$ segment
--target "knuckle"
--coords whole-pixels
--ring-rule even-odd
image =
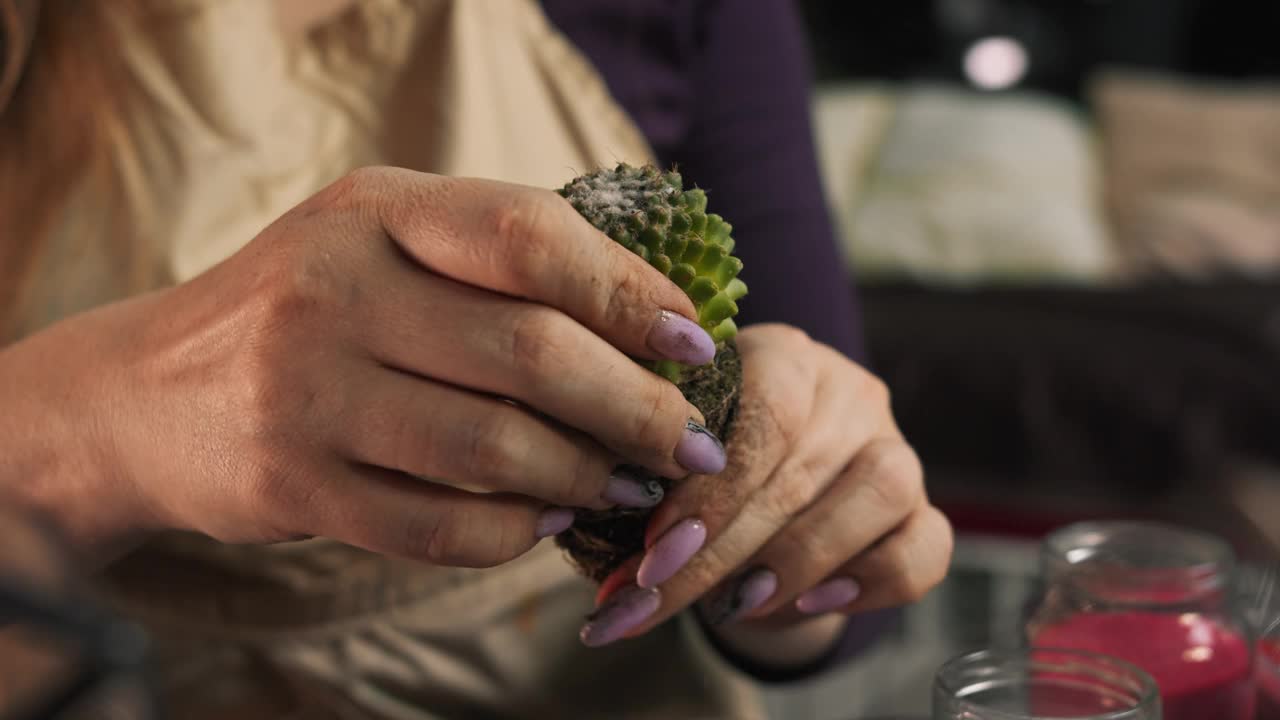
[[[732,443],[737,448],[752,448],[748,454],[753,460],[757,457],[786,451],[796,446],[805,428],[808,411],[797,398],[803,397],[803,392],[797,392],[799,385],[787,374],[776,375],[777,380],[768,382],[745,378],[736,420],[734,425]]]
[[[681,581],[686,587],[704,590],[711,588],[724,579],[727,573],[740,562],[742,558],[731,557],[728,551],[719,544],[711,543],[697,553],[694,557],[679,573]]]
[[[775,478],[760,495],[770,517],[777,525],[785,522],[798,514],[812,503],[821,482],[815,469],[810,462],[788,462],[775,473]]]
[[[945,578],[949,566],[952,549],[952,538],[948,523],[942,515],[932,509],[911,537],[902,537],[880,549],[878,563],[882,568],[882,574],[888,576],[891,593],[896,600],[906,603],[916,602],[923,598]]]
[[[472,508],[453,508],[434,515],[425,514],[412,530],[418,552],[414,554],[432,564],[455,567],[488,568],[507,562],[525,553],[533,544],[532,535],[522,523],[496,522],[482,523]]]
[[[911,568],[910,564],[899,564],[890,584],[892,595],[897,602],[905,604],[915,603],[927,596],[941,578],[941,574],[935,578],[932,571],[926,572]],[[909,563],[911,558],[905,557],[897,561],[901,563]]]
[[[371,437],[387,437],[388,466],[408,473],[422,475],[430,474],[430,468],[439,466],[436,455],[440,452],[438,434],[431,428],[424,428],[415,408],[409,407],[411,401],[406,397],[399,401],[401,407],[396,407],[396,403],[379,404],[365,409],[361,414],[362,432]]]
[[[487,568],[503,564],[519,557],[525,553],[535,545],[537,541],[531,528],[526,523],[518,522],[503,522],[497,524],[495,544],[487,552],[476,555],[466,564],[471,567]]]
[[[427,562],[435,562],[430,559],[430,554],[435,552],[436,535],[439,530],[439,518],[436,510],[425,503],[405,508],[404,514],[397,518],[397,522],[389,526],[383,541],[375,544],[376,549]]]
[[[502,201],[494,204],[487,212],[487,225],[492,237],[514,257],[530,256],[547,258],[552,252],[551,237],[547,227],[556,208],[552,201],[560,201],[551,191],[533,190],[524,190],[520,192],[503,195]]]
[[[362,196],[383,184],[386,180],[388,175],[388,168],[376,166],[363,166],[352,170],[333,183],[330,187],[339,197],[348,196]]]
[[[714,479],[702,478],[687,479],[675,484],[669,494],[672,503],[678,503],[681,507],[698,508],[698,515],[711,527],[728,528],[738,516],[760,517],[765,522],[773,522],[772,529],[780,526],[769,513],[769,509],[759,497],[764,491],[762,486],[766,478],[746,470],[738,473],[737,466],[731,463],[723,475],[734,478],[734,482],[718,482]]]
[[[933,587],[916,580],[914,574],[903,574],[896,577],[891,586],[894,602],[901,604],[913,604],[923,599]]]
[[[803,568],[814,569],[826,569],[838,567],[849,560],[847,547],[838,542],[815,542],[812,532],[793,525],[774,536],[770,541],[771,551],[780,559],[777,563],[778,567],[786,568],[789,563],[795,565],[795,558],[803,558]],[[820,581],[820,576],[811,580]]]
[[[636,324],[638,312],[651,304],[648,283],[642,273],[643,266],[638,268],[635,263],[617,261],[616,270],[607,286],[607,295],[604,299],[600,322],[603,327],[618,328],[625,328]]]
[[[459,193],[459,181],[402,168],[385,166],[368,166],[355,169],[332,183],[298,208],[304,218],[323,213],[328,217],[326,221],[332,228],[341,227],[343,231],[329,234],[338,237],[350,237],[353,230],[366,231],[373,228],[386,233],[412,255],[422,251],[431,240],[441,239],[442,233],[439,223],[442,209],[449,206]]]
[[[675,385],[658,379],[645,377],[645,388],[636,404],[626,431],[628,437],[635,438],[635,443],[640,451],[653,456],[668,457],[673,453],[687,419],[688,403]]]
[[[468,479],[490,487],[502,485],[521,464],[520,458],[523,453],[520,447],[520,435],[515,431],[513,414],[517,411],[506,407],[496,407],[472,423],[467,434],[463,467]]]
[[[331,325],[334,319],[342,315],[335,306],[335,300],[344,293],[338,292],[345,281],[343,272],[333,256],[328,253],[314,252],[312,247],[302,242],[285,242],[259,270],[249,291],[249,300],[253,329],[262,341],[287,332],[297,332],[315,328],[317,320]]]
[[[931,578],[932,570],[926,571],[917,562],[916,554],[907,547],[900,545],[892,547],[888,561],[895,570],[892,576],[894,579],[891,584],[895,598],[902,603],[915,603],[928,594],[934,585]]]
[[[849,559],[847,547],[843,547],[838,543],[814,543],[812,537],[806,537],[797,533],[789,533],[791,546],[794,552],[801,553],[792,557],[803,557],[808,567],[821,568],[838,568]]]
[[[416,551],[412,554],[432,564],[447,566],[458,566],[464,559],[465,547],[464,536],[466,519],[464,514],[456,510],[447,509],[442,512],[435,513],[423,511],[414,514],[406,526],[408,538],[407,546]]]
[[[772,348],[792,354],[814,343],[810,336],[802,329],[792,325],[781,323],[764,323],[752,326],[756,339],[763,342]]]
[[[929,516],[937,530],[928,536],[926,551],[930,553],[933,562],[926,564],[930,571],[928,578],[930,586],[936,585],[944,579],[950,566],[954,550],[954,536],[950,522],[942,512],[931,506],[928,511]]]
[[[787,448],[796,447],[806,429],[812,410],[811,404],[805,400],[812,395],[811,386],[798,372],[781,377],[775,382],[771,383],[772,387],[762,388],[759,396],[771,418],[772,427]]]
[[[860,390],[858,396],[868,403],[876,407],[883,408],[891,407],[892,398],[890,388],[882,378],[859,366],[858,370]]]
[[[348,209],[363,206],[382,193],[391,182],[396,171],[392,168],[377,166],[364,166],[350,171],[327,186],[303,204],[304,214],[309,215],[319,210],[328,209]]]
[[[868,393],[874,401],[877,406],[884,408],[891,408],[893,399],[891,390],[887,383],[879,377],[867,372],[869,388]]]
[[[572,469],[568,474],[568,480],[557,498],[547,498],[559,503],[574,506],[586,506],[600,501],[610,470],[609,464],[593,453],[575,449],[576,457],[572,464]]]
[[[774,332],[777,336],[777,341],[789,348],[800,348],[812,343],[810,336],[802,329],[792,325],[779,324],[775,326]]]
[[[909,445],[897,440],[877,440],[866,446],[860,459],[864,466],[866,480],[865,487],[879,505],[889,511],[898,512],[914,506],[923,496],[923,472],[919,459]]]
[[[707,485],[698,489],[696,493],[683,491],[690,486],[686,485],[676,490],[681,493],[680,499],[699,509],[699,515],[704,521],[720,526],[726,526],[737,516],[743,513],[744,506],[747,504],[749,491],[739,487],[731,487],[715,485]]]
[[[327,209],[350,206],[354,200],[362,195],[368,182],[368,170],[364,168],[359,168],[340,177],[321,189],[301,204],[298,209],[299,213],[302,217],[309,217]]]
[[[510,347],[511,365],[529,382],[539,382],[560,377],[571,371],[573,365],[570,335],[566,318],[557,311],[545,307],[530,310],[521,314],[510,333]]]

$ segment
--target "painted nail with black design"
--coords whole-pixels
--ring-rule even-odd
[[[612,473],[607,482],[606,488],[602,495],[604,500],[624,507],[645,508],[656,506],[664,497],[663,487],[656,479],[643,478],[631,469],[620,467]]]
[[[604,604],[587,618],[587,622],[580,630],[580,641],[589,647],[599,647],[616,641],[641,624],[655,613],[661,605],[661,595],[658,590],[641,588],[635,585],[630,585],[619,590]]]
[[[742,574],[708,603],[704,611],[704,616],[711,625],[719,625],[737,620],[764,604],[776,592],[778,581],[776,573],[766,567],[757,567]]]
[[[725,468],[727,461],[723,445],[719,439],[705,427],[691,420],[687,420],[685,431],[674,451],[674,460],[689,472],[704,474],[717,474]]]

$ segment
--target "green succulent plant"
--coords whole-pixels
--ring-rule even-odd
[[[703,414],[707,430],[725,440],[732,431],[742,385],[742,367],[735,343],[737,304],[748,288],[738,276],[743,264],[733,253],[732,226],[717,214],[707,212],[707,196],[701,189],[684,189],[681,176],[675,172],[664,172],[652,166],[637,167],[621,164],[576,178],[559,191],[581,215],[601,231],[647,261],[683,289],[695,306],[698,323],[716,340],[716,357],[708,364],[689,368],[671,361],[647,362],[649,368],[673,381],[688,400]],[[577,509],[573,526],[555,538],[583,575],[602,582],[628,558],[643,550],[646,524],[653,509],[616,507],[601,510]],[[665,492],[674,482],[633,466],[636,477]]]
[[[614,168],[601,170],[574,179],[559,191],[583,217],[600,230],[662,272],[686,293],[696,308],[698,322],[720,346],[735,337],[737,328],[734,318],[738,312],[737,301],[747,293],[747,287],[739,277],[743,262],[733,255],[732,226],[719,215],[707,212],[707,196],[701,188],[685,190],[679,172],[663,172],[651,165],[636,167],[621,163]],[[668,360],[650,364],[655,371],[678,383],[684,367]]]

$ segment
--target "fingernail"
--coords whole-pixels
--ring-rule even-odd
[[[675,461],[690,472],[705,474],[716,474],[722,471],[726,464],[726,455],[721,441],[705,427],[691,420],[687,420],[685,431],[674,452]]]
[[[543,538],[558,534],[569,528],[574,523],[574,512],[571,508],[551,507],[542,511],[537,520],[535,527],[535,535],[539,538]]]
[[[678,314],[662,309],[647,338],[647,343],[650,349],[667,359],[686,365],[696,366],[710,363],[715,357],[715,344],[711,336],[696,323]]]
[[[642,623],[657,611],[661,603],[661,596],[659,590],[642,588],[634,585],[630,585],[618,591],[603,605],[588,617],[579,634],[581,640],[587,647],[598,647],[614,642]]]
[[[655,478],[644,479],[639,477],[632,471],[619,467],[609,478],[602,498],[608,502],[628,507],[645,508],[656,506],[664,497],[663,487]]]
[[[817,614],[827,612],[844,606],[856,599],[860,591],[860,587],[855,579],[847,577],[839,577],[824,582],[812,588],[799,596],[795,602],[795,606],[800,612],[808,614]]]
[[[707,534],[706,526],[702,521],[693,518],[683,520],[666,531],[646,553],[637,571],[636,582],[641,588],[653,588],[670,578],[682,568],[704,544]]]
[[[764,604],[776,591],[778,583],[778,576],[767,568],[759,567],[745,573],[709,603],[706,615],[707,621],[713,625],[718,625],[736,620]]]

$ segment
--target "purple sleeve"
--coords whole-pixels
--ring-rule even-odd
[[[742,306],[742,322],[786,322],[864,363],[866,359],[851,281],[841,258],[821,188],[811,130],[808,53],[802,24],[793,0],[542,0],[547,15],[598,68],[614,96],[640,127],[664,165],[677,164],[686,180],[708,190],[710,208],[731,221],[749,292]]]
[[[640,127],[664,165],[677,164],[686,180],[708,190],[710,209],[731,220],[749,291],[742,308],[742,322],[782,322],[797,326],[861,363],[867,360],[851,280],[840,255],[819,178],[810,117],[810,70],[803,28],[793,0],[541,0],[548,17],[586,54],[607,82],[612,93]],[[881,611],[853,617],[841,636],[820,660],[803,668],[771,668],[717,647],[738,668],[763,681],[790,681],[817,674],[862,651],[892,622],[894,611]]]
[[[711,208],[731,221],[749,292],[742,306],[742,322],[781,322],[797,326],[856,360],[867,361],[850,276],[839,252],[818,171],[810,114],[811,80],[804,31],[793,0],[704,0],[695,19],[696,42],[691,71],[693,82],[691,121],[683,141],[663,150],[663,161],[678,164],[685,179],[707,189]],[[742,671],[764,682],[789,682],[817,675],[858,654],[879,637],[891,615],[881,612],[850,619],[842,635],[816,662],[800,667],[777,668],[735,655],[708,636],[721,654]]]
[[[664,161],[677,163],[686,179],[708,190],[710,207],[731,221],[749,292],[742,306],[742,322],[784,322],[804,329],[813,337],[860,361],[866,358],[849,275],[838,248],[819,177],[810,118],[811,84],[804,32],[793,0],[706,0],[696,20],[696,48],[690,70],[693,82],[691,121],[684,139],[664,150]]]

